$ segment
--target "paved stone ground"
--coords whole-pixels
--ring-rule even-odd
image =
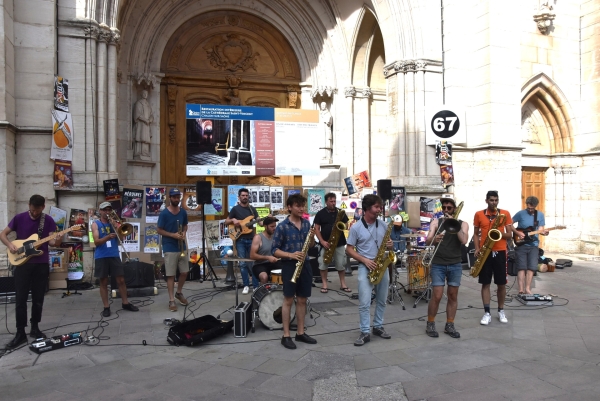
[[[137,313],[122,311],[115,315],[120,300],[113,302],[113,315],[98,328],[102,306],[97,290],[84,291],[83,295],[61,299],[61,292],[51,291],[47,296],[41,328],[50,336],[88,328],[88,335],[102,336],[101,342],[94,346],[79,345],[38,355],[24,348],[0,358],[0,400],[240,400],[425,400],[429,401],[508,400],[600,400],[600,266],[595,262],[577,260],[572,268],[540,275],[535,281],[536,293],[557,295],[554,307],[523,307],[515,300],[506,304],[508,324],[500,324],[495,315],[491,325],[486,327],[478,324],[482,314],[479,284],[464,276],[459,296],[459,309],[455,323],[462,336],[458,341],[442,334],[435,340],[424,334],[427,303],[403,310],[398,304],[389,305],[386,311],[386,328],[394,337],[390,340],[376,338],[362,348],[351,345],[359,333],[357,303],[342,293],[313,291],[312,302],[316,310],[307,332],[319,340],[317,345],[298,344],[298,350],[288,351],[279,344],[280,332],[258,328],[246,338],[237,339],[231,334],[194,348],[169,346],[166,341],[167,327],[162,323],[165,318],[183,319],[183,307],[176,313],[168,312],[166,289],[160,287],[158,296],[137,299],[142,310]],[[186,283],[185,295],[192,301],[187,316],[217,315],[235,302],[235,292],[213,292],[211,283]],[[0,305],[0,345],[12,339],[5,326],[14,331],[14,304]],[[337,276],[330,272],[330,288],[338,288]],[[356,289],[355,275],[347,279],[349,287]],[[443,328],[444,317],[442,313],[438,318],[438,329]],[[405,302],[411,302],[412,296],[404,294]],[[516,295],[516,286],[508,292]]]

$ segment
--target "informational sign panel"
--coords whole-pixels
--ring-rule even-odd
[[[428,108],[426,114],[426,145],[436,145],[436,141],[448,141],[457,144],[466,144],[467,140],[466,131],[465,111],[463,107],[457,107],[450,105],[442,105],[440,106]]]
[[[319,171],[319,145],[322,133],[319,124],[319,112],[315,110],[289,109],[219,105],[186,104],[186,133],[187,153],[186,172],[188,176],[233,175],[265,176],[270,175],[317,175]]]

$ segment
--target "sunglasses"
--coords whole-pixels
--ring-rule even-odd
[[[454,206],[442,206],[442,210],[450,210],[454,209]]]

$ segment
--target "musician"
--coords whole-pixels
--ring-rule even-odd
[[[254,219],[258,219],[259,216],[255,208],[250,205],[249,200],[249,191],[245,188],[241,188],[238,192],[238,204],[232,208],[228,215],[228,217],[225,221],[225,225],[233,224],[241,230],[241,221],[250,216],[254,216]],[[235,243],[238,258],[249,258],[253,238],[255,234],[255,230],[253,226],[252,232],[240,236]],[[242,294],[248,294],[249,290],[249,264],[246,262],[240,262],[239,265],[240,270],[244,287]],[[258,288],[258,282],[257,277],[253,277],[252,280],[254,288]]]
[[[170,205],[160,212],[157,225],[157,231],[162,237],[162,246],[164,257],[165,273],[169,298],[169,310],[173,312],[177,311],[177,307],[175,299],[183,306],[189,305],[187,299],[183,296],[182,291],[189,272],[189,266],[187,255],[181,257],[182,246],[184,252],[187,250],[185,241],[188,223],[188,219],[187,212],[180,207],[181,193],[176,187],[169,190],[169,197]],[[177,290],[174,295],[174,280],[177,270],[179,267],[179,274]],[[181,234],[178,232],[181,228]]]
[[[265,230],[259,234],[256,234],[253,239],[250,252],[250,259],[256,260],[253,264],[252,271],[254,277],[258,277],[260,284],[264,284],[268,281],[271,270],[279,268],[277,264],[278,260],[272,253],[273,235],[277,225],[277,219],[273,217],[268,217],[262,222]]]
[[[406,238],[401,235],[406,235],[411,233],[411,231],[404,223],[402,216],[398,214],[392,218],[393,229],[391,233],[390,238],[393,242],[394,252],[399,253],[403,253],[406,248]]]
[[[316,215],[314,220],[315,232],[321,246],[318,260],[320,273],[322,280],[322,284],[321,293],[328,293],[328,283],[327,281],[328,267],[324,262],[324,257],[325,251],[333,245],[329,241],[332,234],[339,210],[336,207],[336,195],[328,192],[325,196],[326,207],[319,211]],[[346,259],[345,250],[346,240],[345,235],[342,231],[339,236],[333,257],[335,263],[335,267],[338,272],[340,283],[340,290],[346,292],[353,291],[347,287],[345,280],[345,269]],[[340,221],[346,226],[349,217],[344,213]]]
[[[356,346],[361,346],[370,341],[370,308],[373,285],[369,282],[368,275],[369,271],[374,270],[377,266],[375,260],[387,230],[387,224],[376,217],[382,212],[383,200],[377,195],[370,194],[364,196],[362,201],[363,215],[360,221],[353,225],[350,230],[346,254],[359,262],[358,271],[359,310],[361,334],[354,344]],[[376,292],[376,307],[373,322],[373,334],[386,339],[392,338],[383,327],[383,318],[388,294],[389,276],[386,272],[380,282],[375,286]],[[391,251],[394,244],[390,238],[385,245]]]
[[[30,338],[46,338],[45,334],[39,330],[39,323],[41,319],[45,292],[49,276],[48,246],[58,247],[61,243],[62,237],[56,236],[49,241],[41,245],[37,250],[44,251],[41,255],[32,257],[25,263],[14,268],[16,301],[15,310],[17,331],[14,337],[5,347],[9,349],[15,348],[28,341],[25,330],[27,324],[27,300],[30,289],[32,298]],[[16,231],[16,240],[24,240],[37,233],[40,240],[52,235],[57,230],[56,225],[52,217],[43,213],[45,206],[45,198],[39,195],[32,195],[29,201],[29,211],[15,215],[8,225],[0,234],[0,239],[7,248],[13,254],[17,252],[17,246],[11,243],[7,236],[11,231]]]
[[[533,240],[515,248],[516,263],[519,294],[532,294],[531,289],[531,284],[534,274],[537,269],[539,254],[539,240],[537,235],[530,235],[529,238]],[[544,229],[545,223],[544,213],[535,209],[539,203],[538,197],[532,196],[526,197],[526,209],[517,212],[513,217],[513,224],[517,224],[517,228],[521,230],[526,229],[530,229],[530,231],[542,231],[541,235],[548,235],[549,231]],[[522,240],[526,236],[519,231],[515,231]]]
[[[431,337],[439,337],[435,325],[435,319],[446,282],[448,283],[446,313],[446,322],[444,332],[453,338],[460,338],[460,333],[453,327],[457,308],[457,297],[462,275],[462,246],[468,242],[468,223],[458,220],[461,229],[456,233],[451,233],[444,229],[444,221],[452,219],[456,209],[455,199],[442,197],[441,202],[444,219],[436,219],[431,222],[430,227],[426,241],[428,245],[436,245],[437,249],[431,263],[430,273],[433,290],[433,294],[428,306],[428,319],[426,329],[426,334]],[[438,229],[442,223],[442,229]]]
[[[288,197],[286,204],[289,214],[287,218],[276,227],[273,237],[272,255],[281,259],[280,263],[282,270],[283,289],[284,301],[282,307],[283,336],[281,342],[284,347],[290,349],[295,349],[296,345],[290,337],[290,311],[296,295],[296,305],[297,333],[294,340],[316,345],[317,341],[304,332],[304,322],[306,311],[306,300],[311,295],[312,281],[312,272],[307,253],[302,252],[305,242],[309,238],[309,247],[314,246],[314,231],[310,226],[310,222],[302,218],[307,201],[305,197],[299,194],[294,194]],[[300,274],[295,284],[291,282],[296,268],[296,263],[305,261]]]
[[[502,234],[501,239],[493,244],[492,249],[483,266],[479,275],[479,283],[482,284],[481,294],[485,312],[480,322],[483,325],[487,325],[491,322],[490,303],[491,296],[490,291],[492,276],[497,287],[498,311],[498,318],[501,323],[508,323],[504,309],[504,304],[506,293],[506,262],[507,244],[506,240],[511,238],[512,230],[512,220],[509,212],[497,208],[499,202],[498,191],[488,191],[486,195],[487,208],[481,211],[476,212],[474,218],[474,243],[475,257],[477,258],[481,251],[481,246],[485,243],[489,231],[492,226],[495,219],[499,214],[503,214],[506,218],[503,226],[499,226],[498,229]]]
[[[108,276],[114,276],[119,289],[122,301],[122,309],[135,312],[139,310],[136,306],[128,302],[126,285],[124,278],[124,270],[123,265],[120,259],[118,235],[114,230],[109,220],[109,216],[113,209],[110,202],[102,202],[99,206],[100,219],[92,222],[92,234],[96,247],[94,252],[95,264],[95,271],[94,276],[100,280],[100,293],[104,308],[102,314],[103,317],[109,317],[111,314],[110,306],[108,300]]]

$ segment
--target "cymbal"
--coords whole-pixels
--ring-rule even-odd
[[[254,262],[254,260],[246,258],[228,257],[224,257],[222,258],[216,258],[216,260],[222,261],[241,262]]]
[[[426,235],[418,234],[401,234],[400,237],[405,238],[417,238],[425,236]]]

